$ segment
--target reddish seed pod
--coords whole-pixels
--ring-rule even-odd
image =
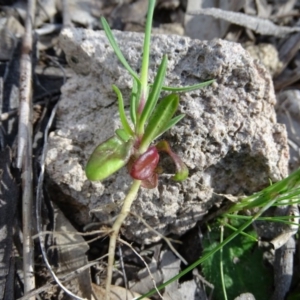
[[[131,169],[130,174],[134,179],[143,180],[144,180],[152,176],[155,169],[156,168],[159,161],[159,155],[157,150],[155,146],[152,146],[136,160],[133,164]]]

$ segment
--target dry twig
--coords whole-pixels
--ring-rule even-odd
[[[23,221],[23,260],[24,282],[24,295],[35,288],[34,267],[34,257],[32,235],[32,222],[33,218],[32,211],[33,198],[32,187],[32,124],[31,120],[32,110],[32,53],[33,35],[32,37],[35,11],[35,0],[28,0],[25,28],[25,32],[23,40],[21,57],[20,72],[20,112],[19,119],[18,144],[17,167],[22,170],[22,189],[23,193],[22,200],[22,209],[23,213],[22,217]]]

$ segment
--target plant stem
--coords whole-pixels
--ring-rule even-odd
[[[147,19],[146,22],[145,33],[143,49],[143,54],[141,72],[141,82],[140,99],[138,99],[138,104],[136,108],[137,110],[137,134],[140,138],[143,134],[145,128],[141,128],[139,120],[142,113],[148,97],[148,72],[149,64],[150,42],[152,25],[152,21],[154,10],[155,4],[155,0],[149,0],[148,7]]]
[[[222,286],[224,298],[226,300],[228,300],[226,290],[224,275],[223,262],[223,248],[221,248],[220,251],[220,273]],[[220,230],[221,229],[220,242],[221,244],[224,240],[224,227],[222,223]]]
[[[145,30],[145,34],[143,50],[142,68],[141,72],[141,76],[142,94],[145,92],[147,93],[148,81],[148,72],[149,62],[150,42],[152,23],[152,21],[155,4],[155,0],[149,0],[147,17]]]
[[[136,197],[141,184],[141,180],[134,180],[128,193],[125,199],[121,210],[116,220],[113,225],[112,230],[112,232],[110,236],[110,240],[108,254],[108,263],[106,283],[106,289],[105,298],[106,300],[110,300],[110,289],[112,278],[112,276],[114,261],[116,245],[117,240],[120,229],[124,221],[130,212],[131,206]]]

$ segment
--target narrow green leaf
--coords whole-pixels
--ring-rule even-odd
[[[162,86],[162,90],[166,91],[177,92],[188,92],[203,88],[213,83],[216,80],[211,80],[197,84],[189,86],[181,87],[174,87]]]
[[[180,114],[169,121],[163,129],[162,127],[161,133],[160,131],[159,135],[154,138],[155,139],[159,136],[166,132],[167,131],[175,125],[181,120],[184,118],[185,114]]]
[[[145,151],[153,140],[160,135],[169,123],[177,109],[179,102],[179,98],[177,94],[170,94],[162,99],[157,106],[150,119],[145,130],[141,143],[140,148],[141,152]]]
[[[130,97],[130,116],[132,121],[134,125],[136,125],[136,121],[137,117],[136,117],[138,101],[139,101],[140,87],[140,83],[138,83],[133,77],[133,85]]]
[[[155,0],[149,0],[148,3],[147,17],[145,29],[144,43],[143,48],[142,68],[141,69],[141,81],[142,89],[147,97],[148,77],[149,59],[150,43],[152,24],[153,16],[155,5]]]
[[[122,125],[124,129],[129,135],[133,136],[134,134],[134,133],[131,128],[127,120],[124,108],[124,103],[121,91],[119,90],[117,86],[113,85],[112,86],[112,87],[116,94],[117,94],[118,102],[119,113]]]
[[[126,142],[124,142],[116,136],[114,136],[97,146],[90,158],[88,162],[85,170],[87,178],[92,181],[98,181],[103,180],[125,166],[129,159],[132,151],[133,143],[132,139]]]
[[[162,85],[165,77],[167,64],[167,57],[168,56],[164,55],[161,63],[157,72],[151,91],[144,107],[141,113],[139,125],[139,131],[143,131],[144,125],[152,113],[155,107],[159,97],[161,90]]]
[[[120,61],[129,73],[138,81],[140,81],[139,78],[139,77],[137,74],[130,66],[123,55],[114,37],[109,25],[104,17],[101,17],[101,22],[106,35],[111,45]]]

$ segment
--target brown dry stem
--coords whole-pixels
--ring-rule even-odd
[[[35,0],[29,0],[27,6],[27,11],[25,27],[25,32],[23,40],[20,67],[20,109],[18,135],[18,146],[17,167],[22,170],[22,202],[23,238],[23,260],[24,282],[24,292],[25,296],[29,292],[35,289],[34,264],[34,256],[32,234],[32,227],[33,213],[32,209],[33,205],[32,166],[32,123],[31,119],[32,111],[32,60],[33,38],[32,36],[35,12]]]

